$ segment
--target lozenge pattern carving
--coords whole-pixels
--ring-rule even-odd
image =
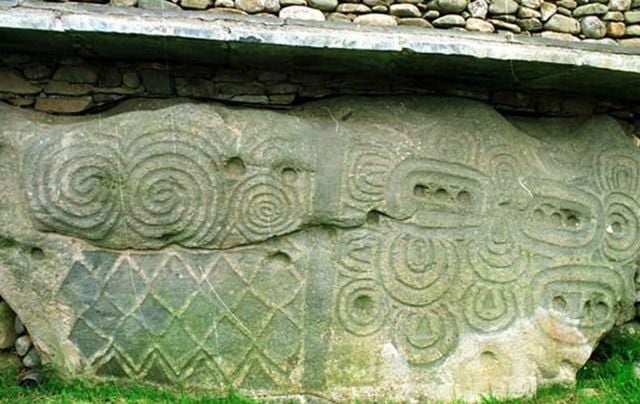
[[[166,252],[161,254],[121,254],[86,251],[82,259],[76,261],[58,292],[60,298],[79,312],[69,338],[101,376],[143,379],[155,382],[221,386],[233,385],[254,388],[274,388],[288,378],[301,359],[303,340],[305,275],[284,252],[247,252],[243,254]],[[81,281],[83,289],[77,287]]]

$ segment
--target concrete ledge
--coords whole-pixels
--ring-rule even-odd
[[[244,66],[248,65],[275,66],[321,71],[359,71],[373,73],[407,74],[454,80],[496,88],[556,91],[572,94],[587,94],[623,100],[640,100],[640,49],[620,46],[609,46],[506,35],[470,33],[446,30],[431,30],[409,27],[375,27],[325,22],[310,22],[227,15],[208,12],[158,11],[75,4],[44,4],[40,2],[5,2],[0,3],[0,50],[36,52],[78,52],[84,56],[164,60]]]

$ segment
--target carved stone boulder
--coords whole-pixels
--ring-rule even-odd
[[[250,395],[273,396],[310,394],[335,399],[476,399],[483,395],[518,396],[550,383],[571,382],[606,330],[634,316],[636,263],[640,246],[640,154],[617,122],[609,118],[567,119],[505,118],[482,103],[446,98],[399,97],[393,98],[340,98],[309,104],[286,112],[180,102],[132,101],[106,113],[74,118],[55,117],[0,106],[0,293],[24,321],[44,359],[71,376],[91,378],[123,378],[165,384],[191,385],[224,391],[230,386]]]

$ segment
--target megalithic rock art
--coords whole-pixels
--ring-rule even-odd
[[[384,98],[337,98],[281,111],[174,102],[135,101],[98,115],[61,118],[0,106],[0,292],[28,327],[43,359],[69,375],[90,378],[119,378],[226,390],[228,385],[255,396],[314,394],[329,398],[476,399],[483,395],[512,396],[527,394],[548,383],[571,382],[605,332],[634,315],[636,262],[640,248],[640,154],[615,120],[602,117],[575,119],[506,118],[481,103],[448,98],[392,97]]]

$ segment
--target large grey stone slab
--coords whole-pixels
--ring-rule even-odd
[[[313,103],[285,112],[177,102],[129,102],[109,112],[85,117],[54,117],[0,105],[0,222],[0,292],[27,326],[43,360],[75,377],[131,379],[155,383],[191,385],[224,391],[230,385],[246,394],[262,396],[311,394],[332,399],[476,399],[483,395],[519,396],[551,383],[571,383],[606,330],[634,316],[636,264],[640,245],[640,154],[617,122],[604,116],[579,119],[506,119],[484,104],[447,98],[342,98]]]
[[[512,88],[592,95],[638,101],[640,92],[640,48],[569,42],[540,38],[515,37],[511,34],[505,35],[433,30],[418,30],[407,27],[388,28],[354,24],[269,19],[202,12],[185,13],[168,11],[129,9],[108,9],[98,6],[82,6],[75,4],[45,5],[41,2],[27,2],[18,7],[0,10],[0,50],[19,51],[45,49],[58,52],[80,52],[86,56],[220,64],[228,66],[260,66],[294,70],[304,69],[328,72],[396,73],[402,75],[427,76],[432,79],[449,79],[474,85],[481,83],[488,88]],[[587,85],[597,81],[598,86]]]

